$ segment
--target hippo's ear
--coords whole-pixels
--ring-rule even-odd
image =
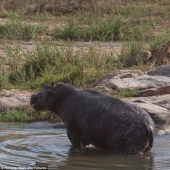
[[[52,87],[56,87],[55,83],[53,81],[51,84]]]
[[[45,84],[44,82],[43,88],[45,89],[47,86],[46,82]]]

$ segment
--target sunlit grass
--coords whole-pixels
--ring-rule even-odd
[[[50,112],[38,112],[34,110],[34,109],[29,106],[24,106],[26,107],[22,107],[8,110],[4,113],[1,113],[0,116],[0,121],[7,122],[26,122],[41,121],[48,120],[52,122],[61,122],[60,118],[57,117],[54,113]]]
[[[0,57],[0,68],[8,64],[9,70],[0,69],[0,89],[22,88],[23,89],[40,89],[44,83],[56,82],[60,81],[67,82],[79,88],[84,88],[90,85],[105,73],[112,73],[121,69],[132,69],[137,68],[143,71],[148,70],[152,64],[144,63],[140,59],[135,67],[129,65],[133,56],[139,51],[158,48],[169,40],[170,33],[169,29],[170,1],[166,0],[162,1],[158,0],[150,1],[151,0],[113,1],[107,0],[89,1],[87,0],[81,1],[75,0],[71,1],[48,0],[48,1],[37,0],[32,8],[28,3],[26,6],[24,1],[15,1],[8,7],[7,1],[0,1],[0,18],[6,19],[0,23],[0,44],[4,51],[2,55],[5,55],[5,60]],[[120,40],[123,44],[120,52],[116,53],[112,48],[109,53],[105,53],[100,47],[88,46],[86,50],[80,49],[76,51],[72,45],[72,41],[85,41],[89,42],[96,41],[106,41],[111,42]],[[29,110],[19,109],[17,110],[10,110],[5,114],[0,115],[0,120],[5,121],[33,121],[35,117],[31,114],[27,114]],[[29,51],[24,50],[20,45],[14,45],[6,44],[6,40],[21,40],[33,42],[33,48]],[[133,97],[136,93],[136,89],[132,90],[124,89],[117,94],[119,98],[128,97]],[[38,45],[37,39],[38,35],[51,36],[51,39],[45,39],[42,45]],[[42,119],[49,119],[49,115],[45,113],[39,113],[40,117],[36,120]],[[61,47],[54,43],[57,41],[61,42]],[[148,44],[146,49],[146,43]]]
[[[45,30],[45,27],[37,25],[33,25],[26,23],[22,22],[24,21],[22,17],[16,13],[11,13],[9,16],[10,21],[5,21],[5,23],[1,24],[0,25],[0,38],[3,39],[18,40],[26,40],[24,41],[36,40],[36,38],[39,34],[43,34]]]

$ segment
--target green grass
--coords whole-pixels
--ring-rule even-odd
[[[55,39],[73,40],[84,41],[106,41],[123,40],[130,41],[134,40],[138,41],[147,40],[151,37],[152,37],[152,34],[148,35],[146,35],[146,31],[149,27],[152,28],[154,27],[154,20],[146,19],[144,21],[140,21],[136,19],[133,19],[129,18],[125,20],[122,16],[116,16],[112,13],[107,19],[100,18],[100,17],[96,18],[89,16],[91,20],[89,23],[88,19],[86,25],[80,21],[79,20],[80,18],[77,19],[78,21],[71,17],[68,21],[67,26],[63,28],[55,28],[53,32],[53,35]]]
[[[49,0],[45,1],[38,0],[34,2],[36,5],[36,10],[31,10],[30,6],[18,0],[13,3],[10,9],[6,9],[0,1],[0,17],[6,19],[4,23],[0,23],[0,44],[4,51],[2,55],[7,57],[5,60],[0,58],[0,68],[8,64],[9,70],[0,69],[0,89],[22,88],[23,89],[40,89],[44,83],[56,82],[60,81],[67,82],[77,87],[83,88],[87,87],[96,80],[106,73],[112,73],[121,69],[139,69],[146,72],[150,67],[150,63],[144,63],[139,59],[136,67],[129,66],[133,55],[142,50],[159,48],[163,44],[169,40],[170,30],[169,32],[170,1],[166,0],[156,0],[152,1],[148,0],[116,1],[105,0],[91,1],[87,0],[81,1],[76,0],[70,1]],[[88,46],[85,51],[83,48],[74,49],[71,41],[113,41],[118,40],[124,42],[120,53],[115,54],[114,48],[109,53],[99,47],[93,46]],[[35,118],[31,114],[27,114],[29,110],[18,110],[8,111],[7,114],[0,115],[0,120],[7,121],[31,121]],[[28,51],[16,44],[11,46],[6,40],[11,40],[12,44],[16,40],[32,41],[34,45],[32,49]],[[136,90],[129,90],[125,89],[118,93],[118,97],[134,97]],[[36,39],[40,35],[49,35],[53,37],[51,43],[47,37],[43,45],[37,45]],[[45,119],[49,119],[45,113],[38,114]],[[44,5],[52,5],[52,9],[46,9]],[[57,46],[58,40],[61,46]],[[149,45],[146,47],[146,41]],[[7,1],[2,2],[7,3]]]
[[[31,88],[36,89],[41,87],[44,82],[48,83],[52,81],[56,82],[61,81],[67,82],[78,87],[91,83],[98,78],[104,73],[109,71],[113,71],[115,69],[114,62],[116,60],[112,53],[108,54],[103,57],[100,51],[92,47],[88,47],[86,51],[80,50],[79,52],[75,53],[72,47],[68,44],[63,46],[62,48],[46,44],[40,46],[36,45],[33,50],[29,53],[24,53],[21,47],[15,46],[13,50],[9,46],[5,45],[5,49],[8,61],[10,67],[10,71],[5,73],[1,72],[2,78],[4,77],[5,86],[1,85],[1,88],[6,88],[12,86],[16,88],[23,88],[27,89]],[[23,53],[25,57],[23,60]]]
[[[103,52],[98,45],[98,49],[94,46],[89,46],[84,50],[80,48],[76,53],[74,47],[69,44],[71,43],[65,43],[60,47],[50,44],[38,45],[34,45],[32,50],[29,52],[24,51],[24,49],[17,45],[12,48],[4,43],[5,54],[7,58],[7,62],[10,68],[6,71],[0,70],[0,77],[1,81],[0,88],[12,88],[35,89],[40,89],[44,83],[48,83],[48,84],[52,81],[56,82],[61,81],[69,83],[75,86],[83,88],[97,80],[102,75],[106,73],[114,72],[120,69],[134,69],[129,64],[133,55],[140,51],[144,49],[144,42],[137,42],[133,41],[132,43],[127,42],[123,44],[122,48],[120,53],[116,55],[114,49],[110,49],[108,53]],[[149,68],[150,64],[143,63],[142,60],[137,60],[138,64],[141,68],[144,65],[145,69]]]
[[[49,120],[51,122],[60,122],[61,120],[61,119],[57,117],[54,113],[48,112],[37,112],[34,110],[29,106],[24,106],[26,107],[22,107],[14,109],[7,110],[5,113],[1,113],[0,116],[0,121],[7,122],[27,122],[40,121]]]
[[[113,18],[111,22],[107,21],[96,22],[94,21],[90,26],[86,28],[82,28],[81,26],[75,24],[74,21],[75,20],[68,21],[68,23],[67,27],[63,29],[57,28],[55,29],[53,34],[56,39],[77,40],[82,41],[98,40],[103,41],[117,40],[121,38],[121,27],[123,23],[123,22],[119,17],[114,19]]]
[[[38,25],[28,24],[22,24],[24,20],[28,23],[33,20],[39,22],[44,21],[47,23],[47,27],[51,25],[55,27],[52,33],[53,38],[57,40],[96,41],[104,41],[123,40],[130,41],[134,40],[139,41],[147,41],[154,37],[154,30],[161,26],[164,20],[169,13],[168,9],[163,6],[158,6],[158,3],[147,3],[147,1],[139,2],[126,3],[126,5],[122,5],[119,3],[113,4],[109,2],[104,3],[103,0],[100,0],[101,3],[97,2],[93,2],[93,7],[85,11],[80,9],[76,11],[72,14],[66,14],[61,16],[54,16],[48,15],[48,11],[40,12],[42,13],[37,12],[32,15],[22,15],[18,12],[12,12],[8,14],[10,22],[4,25],[0,25],[1,37],[10,39],[15,38],[25,40],[35,40],[37,35],[44,35],[49,33],[46,28]],[[159,9],[160,13],[157,15]],[[42,5],[38,4],[37,7]],[[35,3],[41,3],[39,1]],[[57,26],[54,25],[57,23]]]
[[[168,41],[169,41],[170,33],[170,31],[164,31],[166,32],[159,35],[156,37],[152,38],[151,42],[150,43],[150,48],[153,49],[159,48],[160,46],[164,44]]]
[[[136,89],[127,89],[125,88],[123,89],[116,94],[116,95],[118,98],[131,97],[136,97],[137,95],[138,89],[134,88]]]
[[[22,17],[16,13],[12,13],[9,15],[9,19],[11,20],[5,22],[4,24],[0,24],[0,38],[3,39],[7,39],[14,40],[12,39],[19,40],[26,40],[24,41],[36,40],[36,37],[40,34],[44,34],[45,30],[45,27],[38,25],[34,25],[26,23],[24,23],[24,21]]]
[[[137,41],[133,41],[131,42],[127,42],[123,43],[121,50],[121,52],[118,56],[119,58],[118,63],[119,61],[119,65],[121,65],[123,67],[127,67],[131,66],[131,62],[132,62],[131,60],[135,54],[145,49],[144,44],[144,42],[143,41],[135,42]],[[138,62],[136,63],[140,64],[144,64],[142,60],[143,59],[140,59],[136,61]]]

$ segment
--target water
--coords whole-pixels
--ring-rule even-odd
[[[31,169],[34,165],[38,168],[58,169],[69,170],[106,170],[148,170],[170,170],[170,136],[155,136],[154,146],[151,152],[143,155],[122,155],[114,154],[111,152],[98,149],[91,147],[85,149],[81,152],[77,151],[71,149],[71,145],[67,137],[65,129],[48,125],[42,123],[24,124],[18,124],[0,123],[0,165],[1,169],[9,168],[10,169],[15,169],[15,165],[19,167],[18,169],[30,168]]]

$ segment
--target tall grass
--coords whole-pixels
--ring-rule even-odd
[[[44,82],[47,83],[54,81],[54,82],[61,81],[68,82],[78,87],[91,83],[98,78],[103,74],[109,71],[115,70],[114,61],[116,61],[114,54],[113,56],[113,51],[106,55],[99,50],[93,47],[94,46],[90,46],[85,50],[81,49],[77,52],[75,52],[72,46],[66,45],[62,47],[53,46],[46,44],[41,46],[37,45],[34,48],[31,53],[24,53],[22,49],[18,47],[12,49],[8,46],[5,45],[5,49],[8,62],[10,68],[8,72],[4,73],[8,81],[8,86],[14,86],[20,88],[37,88],[41,87]],[[1,88],[5,87],[2,84]]]
[[[84,29],[82,26],[78,25],[73,21],[75,20],[69,20],[68,23],[67,27],[63,29],[56,28],[54,31],[54,34],[55,38],[61,39],[72,40],[79,40],[79,41],[83,40],[88,41],[93,40],[108,41],[113,40],[117,40],[121,38],[121,28],[123,23],[122,19],[118,17],[111,21],[95,21],[90,25],[88,27],[84,27]]]
[[[145,41],[149,42],[151,50],[157,48],[164,43],[169,40],[169,27],[168,27],[170,12],[170,0],[134,0],[128,1],[122,0],[118,1],[102,0],[86,0],[82,1],[76,0],[71,1],[51,0],[22,1],[20,0],[5,0],[0,2],[0,18],[6,17],[6,22],[0,24],[0,40],[16,40],[35,41],[31,52],[27,52],[18,45],[13,46],[0,42],[4,49],[6,58],[5,60],[0,58],[0,67],[3,68],[6,63],[10,69],[0,69],[0,89],[7,88],[11,88],[38,89],[42,87],[42,84],[47,83],[61,81],[67,82],[78,87],[83,88],[92,83],[104,74],[121,69],[133,69],[134,67],[129,64],[134,55],[145,48]],[[123,45],[120,53],[115,54],[115,50],[110,50],[110,53],[106,53],[102,50],[93,46],[89,46],[86,50],[80,48],[77,50],[67,42],[61,46],[55,45],[55,41],[46,43],[43,45],[36,45],[37,35],[49,35],[54,36],[52,40],[56,40],[61,42],[70,40],[75,41],[110,41],[121,40]],[[7,121],[32,121],[35,117],[34,113],[28,114],[28,109],[20,109],[18,110],[8,111],[6,115],[0,114],[0,120]],[[136,91],[125,89],[118,94],[118,97],[132,96],[136,95]],[[148,69],[150,63],[144,64],[140,58],[137,61],[138,68],[142,70]],[[49,119],[50,115],[43,113],[39,118]],[[43,20],[44,26],[40,26]]]
[[[168,22],[167,18],[170,14],[168,5],[170,5],[168,1],[164,2],[164,3],[156,1],[134,1],[126,2],[122,0],[118,2],[106,0],[92,1],[84,1],[82,2],[75,0],[70,3],[69,1],[61,2],[57,0],[49,1],[38,1],[40,0],[34,2],[34,4],[37,8],[37,12],[33,12],[34,17],[38,15],[39,16],[43,15],[48,12],[50,13],[50,9],[45,9],[45,5],[54,10],[57,5],[57,10],[62,9],[67,7],[68,13],[62,15],[62,16],[53,17],[47,16],[49,17],[45,18],[51,21],[49,26],[55,26],[54,20],[58,23],[53,31],[53,35],[54,39],[86,41],[104,41],[123,40],[130,41],[134,40],[139,41],[147,41],[154,37],[155,37],[154,32],[160,25],[164,24],[165,20]],[[17,6],[17,2],[21,6],[17,9],[20,9],[22,5],[24,10],[23,2],[17,1],[12,9],[18,12],[9,13],[10,22],[0,26],[0,33],[1,38],[29,40],[35,40],[37,35],[42,34],[48,34],[48,30],[40,26],[31,24],[27,24],[23,24],[24,18],[29,23],[29,19],[34,18],[29,15],[19,15],[20,11],[16,10]],[[37,17],[38,22],[43,17]],[[28,5],[32,6],[31,5],[30,1]]]
[[[111,41],[120,40],[133,41],[131,40],[141,41],[148,40],[152,35],[153,34],[147,35],[146,33],[146,29],[147,31],[149,27],[154,27],[154,21],[152,20],[146,19],[143,21],[133,20],[132,21],[130,17],[125,20],[122,16],[116,16],[112,14],[111,14],[105,18],[99,17],[95,18],[96,17],[90,15],[86,16],[86,25],[83,21],[78,21],[81,19],[80,15],[77,21],[73,17],[69,18],[68,22],[66,27],[62,28],[55,28],[53,32],[53,35],[55,39],[73,40],[84,41]],[[88,21],[87,17],[90,17]]]
[[[0,116],[0,121],[7,122],[25,122],[40,121],[49,120],[51,122],[61,122],[61,119],[57,117],[54,113],[50,112],[38,112],[34,110],[31,106],[23,106],[23,107],[11,109],[6,111],[5,113],[1,113]]]
[[[165,33],[162,33],[157,36],[152,38],[150,42],[150,48],[153,49],[159,48],[160,46],[164,44],[168,41],[170,40],[169,36],[170,38],[170,31],[165,31]]]
[[[25,52],[20,46],[14,46],[12,50],[10,46],[4,45],[5,49],[5,53],[7,58],[7,62],[10,67],[9,70],[0,74],[0,77],[4,83],[1,84],[1,88],[13,87],[18,88],[31,89],[37,89],[41,88],[43,83],[49,83],[52,81],[56,82],[60,81],[67,82],[75,86],[80,87],[84,87],[92,83],[104,74],[106,73],[113,72],[120,69],[128,68],[129,63],[134,54],[144,49],[144,45],[143,42],[134,42],[129,43],[129,42],[124,43],[122,47],[121,52],[116,54],[114,48],[106,53],[101,50],[100,47],[90,46],[85,49],[78,48],[80,50],[75,51],[74,47],[69,44],[64,44],[60,47],[50,44],[39,45],[35,45],[31,52]],[[142,64],[139,59],[139,64]]]
[[[24,23],[23,18],[19,15],[16,13],[11,13],[9,16],[10,20],[5,22],[5,23],[0,25],[0,38],[13,40],[14,38],[15,40],[17,39],[29,41],[32,40],[36,40],[37,35],[42,34],[45,32],[45,27],[37,25],[33,25]]]

